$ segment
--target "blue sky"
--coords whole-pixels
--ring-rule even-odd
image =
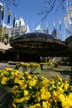
[[[42,11],[40,10],[44,7],[42,6],[46,6],[45,5],[43,1],[45,0],[17,0],[16,3],[17,1],[17,6],[15,7],[11,5],[10,4],[10,9],[12,14],[11,19],[11,25],[13,20],[14,15],[16,15],[17,20],[19,16],[20,18],[20,16],[23,17],[25,22],[28,23],[29,26],[31,31],[33,31],[33,27],[34,29],[41,21],[42,16],[41,16],[37,14]],[[63,40],[65,38],[66,34],[64,26],[64,15],[67,14],[62,11],[59,11],[59,13],[57,12],[58,13],[54,12],[50,13],[46,19],[44,19],[42,23],[40,24],[42,24],[42,28],[45,28],[48,22],[48,26],[51,31],[53,30],[53,22],[57,23],[56,24],[56,27],[59,31],[59,20],[63,21],[62,22],[62,26],[61,30],[62,38]],[[7,11],[8,11],[6,7],[5,14],[5,21],[6,23],[7,15]]]

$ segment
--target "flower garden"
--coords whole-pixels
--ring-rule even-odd
[[[0,89],[2,86],[6,90],[12,93],[12,97],[13,99],[11,103],[9,103],[8,107],[2,107],[1,98],[0,101],[0,108],[72,108],[72,85],[70,85],[67,81],[63,81],[61,77],[57,76],[54,80],[50,80],[44,77],[45,76],[40,76],[35,74],[31,74],[27,72],[21,72],[12,68],[7,68],[3,70],[0,70]]]
[[[16,66],[17,69],[21,71],[26,72],[24,71],[30,72],[30,71],[34,73],[38,72],[38,74],[41,68],[41,70],[44,69],[48,69],[48,67],[53,68],[53,67],[57,67],[58,65],[58,63],[54,62],[50,61],[52,62],[42,62],[38,63],[34,62],[27,62],[29,63],[25,62],[17,63]]]

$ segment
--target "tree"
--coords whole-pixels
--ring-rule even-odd
[[[72,36],[69,36],[65,41],[65,43],[69,46],[67,47],[72,47]]]
[[[11,5],[16,6],[17,5],[16,1],[18,0],[1,0],[1,2],[5,3],[6,7],[9,9]]]
[[[45,19],[48,15],[50,13],[54,11],[56,12],[57,11],[62,10],[60,9],[66,10],[66,6],[69,1],[67,0],[44,0],[43,6],[45,3],[45,7],[43,8],[42,9],[40,13],[39,14],[43,16],[42,19]]]
[[[40,13],[38,14],[41,15],[41,19],[42,17],[41,21],[42,21],[46,18],[47,18],[50,13],[55,12],[57,16],[58,15],[59,15],[60,12],[61,15],[61,12],[67,15],[64,17],[64,24],[66,32],[70,35],[72,35],[72,0],[42,0],[44,1],[42,9]],[[58,14],[57,14],[57,13],[58,13]]]
[[[68,50],[67,51],[69,55],[70,53],[71,57],[70,55],[67,59],[67,62],[68,60],[71,66],[72,66],[72,36],[69,36],[66,40],[65,38],[65,42],[68,47]],[[72,71],[72,67],[71,68]]]

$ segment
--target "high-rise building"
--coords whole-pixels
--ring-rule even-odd
[[[1,16],[1,10],[3,6],[3,5],[0,1],[0,26],[1,24],[1,18],[2,14]]]

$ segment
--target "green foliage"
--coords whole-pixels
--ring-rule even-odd
[[[72,36],[71,36],[69,37],[65,40],[65,43],[70,47],[72,47]]]

